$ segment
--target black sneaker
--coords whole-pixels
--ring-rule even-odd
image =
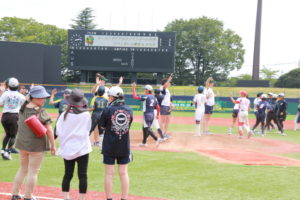
[[[18,152],[15,148],[11,148],[13,149],[10,149],[10,152],[15,154],[19,154],[19,150]]]
[[[13,195],[11,199],[12,200],[21,200],[21,196],[19,195]]]

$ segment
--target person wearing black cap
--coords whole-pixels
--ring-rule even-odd
[[[78,166],[79,192],[79,200],[84,200],[86,195],[87,189],[87,172],[88,168],[89,154],[92,150],[91,143],[90,144],[89,134],[91,127],[91,117],[87,105],[88,103],[82,92],[78,89],[73,89],[70,95],[66,99],[68,106],[66,110],[62,113],[58,119],[56,127],[56,131],[58,138],[60,141],[60,146],[58,154],[61,155],[64,160],[65,172],[62,182],[62,189],[64,196],[64,200],[70,200],[69,189],[70,191],[70,183],[73,176],[75,166],[76,162]]]
[[[18,171],[14,180],[12,196],[11,200],[20,200],[20,190],[26,176],[24,200],[36,200],[32,195],[37,181],[37,177],[40,170],[43,159],[46,151],[50,150],[52,155],[55,155],[56,151],[54,138],[51,123],[51,118],[43,107],[46,101],[46,99],[50,97],[50,94],[48,94],[43,86],[35,86],[30,89],[29,96],[29,101],[25,101],[20,110],[18,124],[18,133],[16,138],[16,142],[15,146],[19,149],[20,153],[20,167]],[[37,115],[37,117],[42,124],[46,127],[46,133],[39,138],[34,131],[30,127],[25,124],[25,120],[26,120],[34,115]]]
[[[267,96],[266,94],[262,94],[261,97],[261,101],[258,103],[257,108],[257,115],[256,113],[257,118],[256,122],[252,129],[254,131],[259,124],[261,124],[261,135],[264,136],[266,115],[267,109],[269,109],[269,105],[267,101]]]
[[[167,137],[164,137],[163,133],[160,127],[159,121],[157,117],[157,115],[161,114],[160,113],[160,110],[157,110],[155,107],[154,114],[154,118],[152,126],[154,126],[155,130],[157,130],[158,135],[159,133],[160,138],[164,140],[164,141],[168,139]],[[159,90],[158,88],[154,90],[154,96],[156,99],[158,103],[160,109],[162,101],[164,97],[164,96],[159,93],[161,93],[160,88]]]
[[[277,102],[277,94],[270,94],[272,95],[272,99],[268,101],[270,106],[268,110],[267,111],[266,122],[266,126],[267,130],[271,130],[270,129],[271,126],[273,130],[275,128],[273,124],[271,123],[272,119],[273,121],[277,126],[277,127],[279,126],[278,123],[277,117],[276,115],[278,107]]]
[[[284,125],[283,123],[286,119],[287,112],[287,108],[288,106],[286,100],[285,102],[285,97],[284,93],[280,93],[279,95],[278,93],[278,99],[277,104],[278,108],[277,113],[277,118],[279,123],[278,123],[280,127],[278,127],[279,131],[281,135],[286,136],[286,133],[285,135],[283,128],[284,130]]]
[[[115,86],[110,89],[108,93],[109,97],[109,106],[105,108],[101,117],[100,124],[105,130],[102,147],[103,161],[105,165],[105,191],[107,200],[112,200],[112,189],[113,185],[114,167],[116,161],[118,165],[118,170],[121,182],[121,199],[126,200],[128,196],[129,188],[128,164],[131,160],[130,143],[130,137],[129,133],[131,124],[133,119],[133,115],[132,110],[129,106],[125,105],[124,94],[123,90],[119,86]]]
[[[104,130],[99,126],[98,125],[100,121],[104,108],[106,108],[108,104],[108,99],[103,96],[105,92],[105,87],[103,86],[99,86],[97,91],[96,94],[91,101],[91,111],[93,111],[92,116],[92,126],[90,131],[90,135],[93,131],[94,133],[94,145],[97,146],[101,146],[99,139],[99,135],[102,136],[103,136],[103,134]],[[97,125],[98,127],[98,132],[94,132],[94,131]]]
[[[25,97],[21,94],[18,91],[19,83],[17,79],[15,78],[10,78],[8,82],[8,90],[3,93],[3,94],[0,98],[0,104],[1,108],[3,105],[3,114],[1,120],[1,122],[5,131],[5,136],[3,140],[3,143],[1,151],[2,158],[5,160],[11,160],[11,153],[18,153],[13,147],[15,142],[15,138],[17,134],[18,128],[18,114],[21,107],[25,101]],[[7,150],[6,146],[8,146]]]

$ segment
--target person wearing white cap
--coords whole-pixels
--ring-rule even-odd
[[[105,129],[102,147],[103,161],[105,165],[105,191],[107,200],[112,200],[112,195],[113,179],[115,167],[114,166],[117,161],[118,166],[118,170],[120,178],[121,184],[121,200],[126,200],[128,196],[129,190],[128,164],[132,159],[130,148],[130,127],[133,120],[133,116],[132,109],[127,105],[125,105],[124,94],[123,89],[117,86],[112,86],[108,92],[109,100],[109,106],[105,108],[101,117],[99,124],[99,126]]]
[[[12,196],[12,200],[21,200],[20,193],[21,187],[26,176],[24,200],[35,200],[36,198],[32,196],[37,179],[45,153],[45,152],[50,150],[52,155],[55,155],[56,150],[55,145],[53,133],[51,123],[51,118],[43,107],[46,101],[46,99],[50,97],[50,94],[48,94],[43,86],[35,86],[30,89],[29,96],[29,101],[25,101],[20,110],[19,116],[18,127],[18,133],[16,139],[16,148],[18,148],[20,152],[20,167],[16,175],[13,183]],[[30,128],[31,127],[24,123],[27,119],[33,117],[31,116],[36,115],[38,120],[43,124],[46,129],[46,133],[42,135],[36,135],[37,133]]]
[[[0,106],[3,106],[3,114],[1,120],[4,129],[6,134],[3,140],[3,143],[1,153],[3,159],[7,160],[11,160],[11,153],[18,153],[13,147],[17,133],[18,129],[18,114],[22,104],[25,102],[25,98],[22,94],[18,92],[19,83],[17,79],[15,78],[10,78],[8,82],[8,90],[4,92],[0,99]],[[7,144],[8,148],[6,149]]]
[[[143,102],[143,140],[141,144],[139,146],[143,147],[146,146],[148,136],[150,135],[156,142],[157,147],[162,140],[161,138],[157,138],[151,128],[152,124],[154,120],[154,116],[155,116],[154,112],[155,108],[158,111],[157,118],[159,118],[159,111],[160,109],[157,100],[152,94],[152,90],[153,90],[152,86],[148,85],[147,84],[144,88],[144,95],[139,95],[139,97],[136,93],[136,85],[134,82],[132,85],[132,91],[133,97],[135,100],[139,100]]]
[[[288,106],[286,101],[285,100],[285,95],[284,93],[280,93],[279,95],[278,93],[278,99],[277,104],[278,108],[277,113],[277,117],[279,124],[278,122],[279,128],[278,126],[279,132],[280,134],[284,136],[286,136],[286,133],[285,135],[283,128],[284,130],[284,125],[283,123],[286,119],[287,112],[287,108]]]

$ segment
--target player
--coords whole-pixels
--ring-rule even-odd
[[[103,112],[104,108],[106,108],[108,104],[108,102],[107,98],[104,97],[105,91],[105,87],[103,86],[99,86],[96,94],[97,94],[91,101],[91,111],[93,111],[92,116],[92,124],[90,132],[90,134],[94,131],[96,127],[100,122],[101,116]],[[101,142],[98,140],[96,140],[100,138],[95,136],[94,141],[95,139],[94,146],[101,146]],[[102,138],[104,130],[99,126],[98,125],[98,130],[100,137],[101,138]],[[95,132],[94,136],[96,134]]]
[[[267,96],[266,94],[262,94],[261,96],[261,100],[258,104],[257,107],[257,115],[256,113],[257,119],[255,125],[254,125],[252,130],[254,131],[259,124],[261,124],[261,135],[264,136],[265,124],[267,108],[269,107],[269,105],[267,101]]]
[[[160,88],[161,94],[163,95],[163,99],[161,103],[160,112],[161,118],[160,122],[160,126],[163,132],[164,136],[165,137],[170,138],[170,135],[167,134],[168,128],[170,122],[171,114],[173,107],[172,101],[171,94],[168,88],[172,87],[171,86],[172,76],[174,74],[171,74],[168,78],[163,80],[162,82],[162,86]]]
[[[247,92],[243,90],[241,91],[240,92],[240,97],[236,100],[235,101],[232,99],[234,103],[239,105],[238,118],[238,126],[239,138],[242,138],[243,136],[243,128],[247,131],[248,135],[248,138],[250,138],[252,134],[248,124],[248,113],[250,110],[250,101],[247,97]]]
[[[70,89],[65,89],[64,92],[63,99],[59,99],[55,101],[54,102],[54,98],[57,93],[57,89],[55,87],[51,92],[50,100],[49,101],[49,105],[54,105],[55,108],[58,108],[59,115],[63,112],[65,111],[68,106],[66,99],[71,93],[73,91]]]
[[[269,100],[269,109],[267,109],[266,125],[267,131],[268,129],[269,131],[271,126],[273,130],[275,128],[274,125],[271,124],[272,119],[273,121],[277,126],[278,128],[279,124],[278,126],[278,120],[276,115],[278,107],[277,103],[277,99],[278,95],[276,94],[272,94],[272,98],[273,99]]]
[[[209,132],[209,123],[211,116],[213,112],[213,108],[215,103],[215,95],[212,88],[213,88],[215,82],[214,81],[212,77],[209,77],[206,82],[205,84],[205,88],[203,93],[206,95],[207,100],[205,105],[204,128],[204,134],[211,134],[211,132]]]
[[[278,108],[277,113],[277,118],[279,123],[277,124],[281,127],[277,127],[279,128],[279,131],[282,136],[286,136],[286,133],[285,135],[283,128],[284,130],[284,126],[283,122],[286,120],[287,110],[287,102],[285,101],[285,97],[284,93],[280,93],[279,95],[278,93],[278,99],[277,104]]]
[[[154,127],[157,131],[161,139],[165,140],[164,141],[168,139],[168,138],[163,136],[163,133],[161,129],[160,128],[159,121],[157,117],[160,113],[159,114],[159,110],[155,109],[154,112],[154,118],[152,126],[154,126]],[[161,103],[163,99],[163,95],[160,94],[160,89],[155,89],[154,91],[154,95],[158,103],[160,109],[161,106]]]
[[[257,107],[259,102],[261,101],[261,95],[264,93],[261,92],[259,93],[257,93],[257,97],[255,98],[253,102],[254,106],[254,114],[256,119],[256,123],[260,123],[258,121],[258,115],[257,110],[258,112],[258,107]],[[254,134],[256,131],[257,130],[254,130]]]
[[[232,133],[233,128],[237,120],[239,111],[239,104],[234,102],[236,101],[233,99],[233,97],[230,98],[231,100],[234,104],[232,115],[232,124],[230,128],[229,127],[229,131],[228,134],[231,135]]]
[[[144,88],[144,95],[137,96],[136,91],[136,85],[134,82],[132,85],[132,90],[133,98],[137,100],[143,101],[143,114],[144,112],[143,119],[143,140],[141,144],[139,146],[143,147],[146,146],[147,139],[150,135],[156,142],[157,147],[162,140],[160,139],[162,138],[157,138],[151,129],[152,124],[154,119],[154,110],[157,109],[157,111],[160,111],[158,103],[156,99],[152,94],[152,90],[153,90],[152,86],[148,85],[147,84]],[[158,119],[159,118],[159,114],[158,113],[157,118]]]
[[[295,119],[294,123],[295,122],[294,126],[294,130],[298,130],[300,126],[300,104],[298,106],[296,115]],[[297,101],[300,103],[300,99]]]
[[[203,94],[204,88],[203,86],[199,86],[198,89],[198,94],[195,95],[193,100],[192,103],[193,104],[195,105],[196,109],[195,114],[196,132],[195,136],[201,136],[201,122],[203,127],[203,121],[205,109],[205,104],[207,100],[206,97],[207,96]]]

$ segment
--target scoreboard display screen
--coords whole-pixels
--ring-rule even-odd
[[[68,47],[69,65],[71,69],[78,70],[105,71],[143,72],[174,72],[175,64],[175,32],[147,32],[125,31],[86,30],[68,30]]]

